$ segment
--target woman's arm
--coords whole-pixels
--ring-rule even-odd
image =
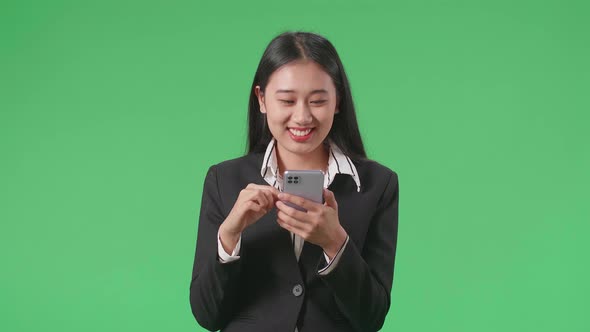
[[[390,306],[390,298],[396,249],[398,225],[398,197],[399,191],[397,173],[392,173],[378,204],[376,213],[371,221],[362,251],[358,249],[353,241],[349,241],[344,250],[337,266],[328,275],[321,275],[321,278],[334,294],[336,302],[339,308],[359,331],[378,331],[382,326]]]
[[[218,188],[216,168],[212,166],[208,171],[205,179],[199,220],[197,242],[190,289],[190,303],[193,314],[200,325],[209,330],[218,330],[224,327],[230,320],[236,300],[238,285],[238,280],[241,269],[241,259],[230,262],[222,263],[218,260],[218,247],[217,236],[219,227],[225,219],[221,207],[221,200]]]

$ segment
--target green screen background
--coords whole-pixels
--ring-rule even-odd
[[[201,331],[190,312],[188,294],[203,179],[209,165],[241,155],[245,150],[247,97],[261,53],[272,37],[286,30],[306,30],[324,34],[337,47],[350,79],[363,137],[370,157],[398,172],[400,181],[399,239],[391,308],[382,331],[590,331],[589,236],[590,102],[590,7],[586,1],[256,1],[6,1],[0,2],[0,331]]]

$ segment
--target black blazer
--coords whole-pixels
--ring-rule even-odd
[[[210,167],[205,179],[200,213],[195,257],[190,288],[190,302],[193,314],[200,325],[209,330],[293,332],[297,325],[299,332],[316,331],[375,331],[381,328],[389,309],[398,229],[398,179],[396,173],[373,161],[367,160],[354,163],[361,181],[361,192],[357,192],[356,184],[349,175],[338,174],[329,188],[336,196],[340,223],[351,237],[335,269],[325,276],[318,275],[318,270],[326,264],[322,249],[318,246],[306,242],[297,263],[289,231],[281,228],[276,221],[276,208],[243,231],[240,260],[223,264],[218,261],[217,233],[220,225],[229,213],[241,190],[251,183],[267,185],[260,173],[263,153],[254,153]]]

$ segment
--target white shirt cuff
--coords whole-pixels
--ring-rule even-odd
[[[347,244],[349,240],[349,236],[348,235],[344,243],[332,260],[330,260],[328,256],[324,251],[324,256],[328,265],[321,269],[317,272],[321,275],[326,275],[330,273],[337,265]]]
[[[220,238],[219,231],[218,232],[218,257],[220,262],[223,263],[228,263],[239,259],[241,257],[237,254],[240,252],[241,244],[241,234],[235,248],[231,254],[226,253],[224,249]]]

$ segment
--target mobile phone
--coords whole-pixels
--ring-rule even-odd
[[[319,203],[323,203],[323,194],[324,172],[320,170],[288,170],[284,172],[283,179],[283,192],[310,200]],[[300,211],[307,212],[305,209],[289,202],[283,202],[286,204]]]

